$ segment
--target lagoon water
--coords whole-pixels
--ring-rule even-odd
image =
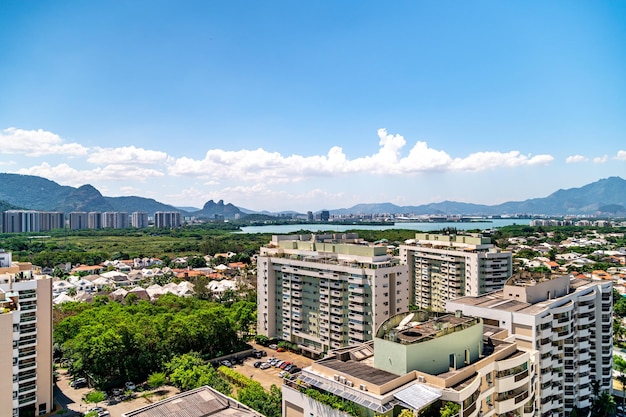
[[[473,230],[477,229],[484,230],[497,228],[510,225],[530,225],[530,219],[489,219],[484,221],[468,222],[434,222],[430,223],[420,222],[396,222],[395,224],[383,225],[352,225],[325,223],[326,224],[297,224],[275,225],[251,226],[242,227],[241,233],[258,233],[289,234],[298,231],[307,230],[312,232],[325,231],[330,231],[343,232],[347,230],[383,230],[404,229],[427,232],[430,231],[439,231],[445,228],[455,228],[458,230]]]

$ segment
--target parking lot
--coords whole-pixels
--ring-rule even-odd
[[[254,368],[254,363],[258,361],[266,362],[270,358],[274,357],[284,361],[288,361],[301,368],[309,366],[314,360],[291,352],[278,352],[262,346],[250,343],[256,350],[264,350],[268,355],[259,359],[253,357],[245,359],[243,365],[236,365],[232,368],[238,372],[259,382],[264,388],[269,389],[273,383],[280,388],[282,384],[282,379],[277,375],[282,371],[274,366],[264,370],[259,368]]]

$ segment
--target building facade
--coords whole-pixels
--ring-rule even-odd
[[[88,228],[91,229],[100,229],[103,227],[102,224],[102,213],[100,212],[89,212],[88,215]]]
[[[123,229],[129,227],[129,216],[127,212],[103,212],[101,216],[102,228],[106,228]]]
[[[155,223],[155,227],[160,228],[174,228],[182,226],[182,217],[180,212],[162,212],[158,211],[160,212],[155,212],[154,223]]]
[[[146,212],[134,212],[132,213],[131,214],[131,225],[132,227],[141,228],[147,228],[148,226],[148,213]]]
[[[306,352],[317,355],[330,350],[371,340],[376,327],[390,316],[409,309],[409,284],[408,269],[387,253],[387,247],[369,246],[354,234],[326,234],[322,235],[307,235],[273,236],[271,244],[261,248],[257,261],[258,303],[258,333],[270,337],[275,337],[296,343]]]
[[[481,319],[460,314],[440,314],[422,311],[395,315],[380,325],[372,342],[339,350],[303,369],[300,377],[294,381],[286,380],[282,386],[283,400],[283,417],[332,417],[346,415],[319,400],[323,397],[334,396],[343,402],[344,409],[349,408],[362,416],[395,416],[405,409],[416,415],[428,409],[430,415],[443,415],[442,409],[450,410],[446,415],[467,417],[538,416],[535,406],[535,369],[532,365],[530,353],[521,351],[505,329],[485,325]]]
[[[72,230],[79,230],[88,229],[89,222],[88,221],[88,212],[69,212],[69,228]]]
[[[0,251],[0,335],[0,387],[0,416],[43,415],[51,412],[53,408],[52,350],[52,278],[45,276],[34,276],[31,264],[12,262],[10,253]]]
[[[400,247],[400,257],[403,263],[408,265],[412,283],[411,302],[420,308],[441,311],[446,311],[446,301],[467,295],[477,295],[501,289],[506,281],[512,274],[512,253],[503,252],[490,243],[490,238],[479,236],[443,235],[418,233],[413,241]]]
[[[42,232],[65,227],[65,222],[64,213],[60,212],[39,211],[29,210],[9,210],[2,213],[2,229],[4,233]]]
[[[466,297],[448,302],[448,309],[480,317],[488,323],[506,328],[521,349],[531,353],[538,376],[536,383],[537,397],[536,406],[542,417],[567,415],[574,407],[585,409],[591,406],[593,399],[592,381],[598,381],[601,392],[612,392],[612,357],[613,351],[612,322],[612,282],[572,279],[568,276],[548,276],[525,273],[513,277],[502,290],[477,297]]]

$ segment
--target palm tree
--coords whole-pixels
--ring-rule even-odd
[[[622,409],[624,409],[626,401],[626,393],[625,389],[626,383],[626,376],[624,373],[620,373],[617,378],[617,379],[620,383],[622,388],[621,390],[622,402]]]
[[[617,406],[615,402],[614,397],[607,392],[602,392],[599,396],[594,399],[592,410],[592,415],[599,417],[608,417],[615,416]]]

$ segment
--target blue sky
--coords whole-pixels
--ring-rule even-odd
[[[0,2],[0,171],[43,176],[64,185],[92,184],[106,196],[137,195],[180,206],[201,206],[211,198],[255,210],[317,210],[380,202],[413,205],[449,200],[487,204],[545,196],[559,189],[577,187],[611,176],[626,177],[626,3],[587,1],[520,2],[346,1],[293,2],[207,1],[5,1]]]

